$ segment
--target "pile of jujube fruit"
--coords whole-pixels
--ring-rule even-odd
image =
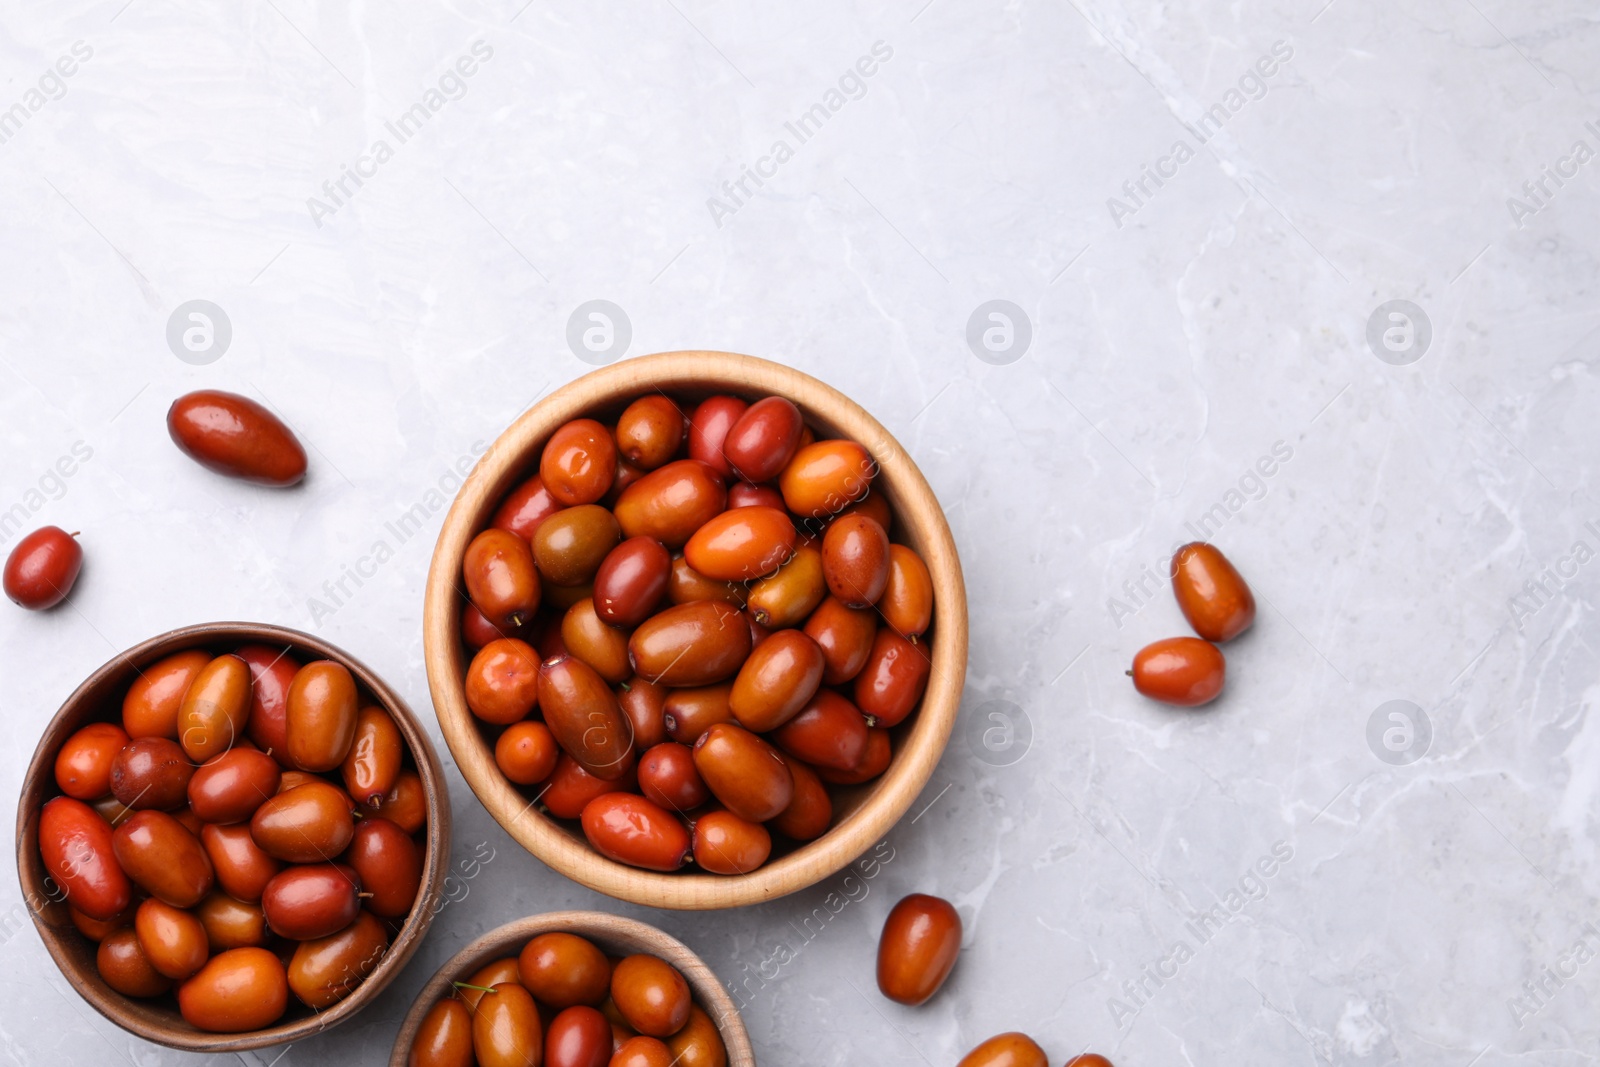
[[[108,986],[129,997],[154,998],[173,992],[182,1017],[200,1030],[237,1033],[271,1026],[287,1011],[290,993],[315,1011],[346,997],[371,973],[418,899],[428,804],[411,752],[393,718],[361,691],[347,667],[327,659],[300,665],[285,649],[248,644],[224,656],[197,649],[176,653],[143,670],[124,695],[120,722],[94,721],[67,738],[54,761],[59,795],[42,806],[38,841],[48,875],[64,890],[73,925],[97,945],[97,969]]]
[[[726,1050],[715,1022],[693,999],[689,985],[677,968],[649,953],[612,958],[585,937],[566,932],[550,932],[533,937],[517,955],[495,960],[453,985],[452,993],[428,1010],[408,1053],[408,1067],[594,1067],[726,1067]]]
[[[714,395],[688,410],[663,393],[637,397],[612,424],[581,417],[558,427],[543,448],[538,472],[511,491],[463,554],[461,634],[473,656],[465,674],[465,702],[492,739],[498,769],[558,819],[578,819],[591,846],[613,860],[652,870],[745,874],[761,866],[773,852],[772,830],[794,843],[817,839],[834,821],[829,785],[860,785],[882,774],[891,760],[891,730],[910,717],[924,693],[931,664],[924,638],[933,618],[933,585],[926,563],[907,546],[891,542],[892,516],[883,494],[871,490],[878,467],[861,443],[817,438],[791,400]]]

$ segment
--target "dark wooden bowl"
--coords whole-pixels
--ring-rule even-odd
[[[691,949],[657,928],[635,920],[599,912],[574,910],[540,914],[509,923],[482,935],[446,962],[424,986],[403,1022],[391,1052],[390,1067],[406,1067],[410,1047],[427,1014],[437,1002],[453,992],[451,982],[463,980],[490,961],[516,955],[534,936],[551,932],[567,932],[586,937],[610,955],[652,954],[674,966],[687,980],[695,1000],[717,1026],[727,1052],[727,1067],[754,1067],[756,1061],[743,1021],[731,997],[713,972]]]
[[[185,1051],[220,1053],[253,1049],[301,1040],[348,1019],[372,1001],[401,970],[419,946],[436,909],[448,865],[450,808],[440,760],[415,716],[394,691],[360,661],[323,640],[295,630],[265,624],[228,622],[202,624],[177,629],[140,643],[96,670],[66,701],[47,727],[30,763],[19,800],[16,836],[18,872],[26,904],[49,952],[73,987],[99,1012],[124,1029],[147,1040]],[[292,996],[285,1016],[271,1028],[229,1035],[197,1030],[182,1018],[171,996],[144,1001],[119,994],[102,981],[96,966],[96,946],[73,927],[66,903],[52,898],[37,840],[39,816],[44,803],[59,793],[54,776],[54,758],[71,733],[94,721],[120,722],[122,696],[140,669],[174,653],[195,647],[221,654],[247,642],[289,647],[308,659],[328,659],[342,664],[395,721],[406,741],[426,794],[428,819],[423,880],[418,900],[377,967],[352,994],[321,1012],[312,1012]]]

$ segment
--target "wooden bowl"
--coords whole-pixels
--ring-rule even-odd
[[[185,1051],[219,1053],[247,1050],[301,1040],[348,1019],[370,1003],[402,969],[419,946],[434,913],[448,867],[450,809],[440,761],[418,720],[396,693],[360,661],[323,640],[291,629],[263,624],[231,622],[187,626],[144,641],[97,669],[64,703],[47,728],[28,767],[19,802],[16,835],[18,871],[26,903],[49,952],[73,987],[99,1012],[124,1029],[147,1040]],[[220,654],[247,642],[289,647],[309,659],[328,659],[342,664],[395,721],[409,748],[426,794],[428,818],[424,871],[419,898],[375,970],[349,996],[320,1012],[311,1012],[291,994],[289,1011],[274,1027],[228,1035],[197,1030],[181,1017],[170,997],[145,1000],[127,997],[110,988],[97,973],[95,944],[75,930],[65,902],[52,899],[37,841],[40,808],[59,792],[54,779],[54,758],[69,735],[93,721],[120,721],[122,696],[140,669],[177,652],[198,647]]]
[[[549,932],[568,932],[588,938],[609,955],[651,954],[672,965],[684,976],[697,1003],[716,1024],[727,1051],[727,1067],[754,1067],[756,1060],[739,1011],[713,971],[687,946],[656,928],[635,920],[594,911],[575,910],[547,913],[518,920],[495,929],[473,941],[443,965],[424,986],[402,1024],[391,1053],[390,1067],[405,1067],[416,1034],[433,1005],[453,992],[451,982],[462,980],[493,960],[517,955],[531,938]]]
[[[465,481],[443,524],[428,576],[424,614],[424,644],[431,694],[444,736],[467,783],[503,828],[543,862],[578,882],[620,899],[662,908],[705,909],[741,906],[775,899],[818,882],[852,862],[896,824],[926,784],[952,730],[964,682],[967,651],[967,620],[964,584],[953,538],[932,490],[904,449],[878,421],[845,395],[800,371],[750,356],[708,351],[684,351],[633,358],[582,376],[533,406],[496,439]],[[827,833],[743,876],[651,872],[615,862],[593,850],[579,831],[542,814],[496,767],[492,749],[466,705],[463,677],[469,659],[459,635],[461,565],[468,542],[488,525],[502,497],[537,470],[543,444],[556,428],[578,416],[614,417],[633,399],[657,391],[694,401],[718,393],[785,396],[797,404],[819,437],[845,437],[861,443],[880,467],[872,491],[883,493],[894,510],[893,538],[918,552],[929,567],[935,594],[934,626],[925,641],[933,663],[921,707],[894,732],[894,758],[885,774],[861,787],[833,788],[835,824]]]

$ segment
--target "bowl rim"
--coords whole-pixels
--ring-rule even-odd
[[[245,1051],[303,1040],[343,1022],[367,1006],[401,972],[419,947],[436,913],[448,867],[451,815],[448,790],[441,761],[419,719],[397,692],[360,660],[323,638],[274,624],[234,621],[192,624],[166,631],[118,653],[94,671],[73,690],[46,726],[31,759],[20,792],[16,828],[17,869],[26,908],[58,969],[84,1000],[121,1029],[149,1041],[183,1051],[217,1053]],[[37,842],[39,816],[46,794],[55,790],[54,761],[61,744],[79,727],[68,724],[87,714],[82,706],[113,678],[130,669],[134,671],[184,649],[231,642],[282,645],[345,665],[369,694],[394,718],[411,751],[427,800],[429,814],[422,883],[417,901],[377,966],[353,992],[330,1007],[294,1021],[244,1033],[213,1033],[192,1028],[174,1011],[172,1025],[150,1024],[127,1010],[140,1002],[109,989],[97,975],[79,975],[64,939],[84,937],[68,921],[63,929],[47,924],[40,906],[43,865]]]
[[[621,943],[635,952],[645,951],[658,956],[682,972],[701,1006],[716,1025],[727,1050],[729,1067],[754,1067],[756,1060],[741,1014],[714,971],[686,944],[656,927],[636,919],[592,910],[565,910],[538,914],[511,921],[480,935],[443,963],[419,990],[396,1035],[389,1062],[390,1067],[406,1067],[410,1046],[428,1011],[447,994],[451,982],[496,959],[520,953],[522,945],[541,933],[572,932],[597,942],[602,949]]]
[[[530,406],[496,437],[459,488],[439,533],[427,579],[423,621],[425,658],[431,695],[444,738],[469,788],[502,827],[542,862],[577,882],[620,900],[667,909],[698,910],[743,906],[775,899],[812,885],[844,868],[892,829],[926,785],[950,738],[964,686],[968,640],[965,590],[958,554],[945,514],[920,470],[894,436],[856,401],[803,371],[753,356],[718,351],[684,350],[635,357],[586,373]],[[673,390],[786,396],[798,404],[811,424],[861,443],[880,470],[874,486],[885,486],[902,535],[914,530],[934,583],[937,625],[930,642],[932,665],[925,695],[886,772],[875,781],[859,805],[818,838],[748,874],[736,876],[645,871],[606,858],[553,823],[500,774],[465,702],[463,681],[466,661],[459,636],[458,575],[467,542],[487,524],[504,493],[528,476],[535,450],[563,422],[650,392]]]

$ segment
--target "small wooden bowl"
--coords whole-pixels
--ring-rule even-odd
[[[524,413],[493,443],[466,480],[447,515],[433,555],[424,605],[424,646],[431,693],[444,736],[468,785],[502,826],[536,857],[574,880],[619,899],[661,908],[708,909],[741,906],[775,899],[818,882],[852,862],[896,824],[926,784],[952,730],[963,687],[967,652],[967,613],[963,579],[953,538],[932,490],[904,449],[878,421],[845,395],[800,371],[753,357],[722,352],[686,351],[638,357],[592,372],[563,387]],[[578,416],[615,417],[634,398],[659,391],[694,401],[721,392],[748,397],[785,396],[797,404],[819,437],[845,437],[861,443],[880,467],[872,491],[884,494],[894,511],[892,538],[915,550],[928,565],[935,593],[934,625],[925,644],[932,658],[930,677],[920,708],[894,732],[894,757],[886,773],[864,786],[832,789],[836,823],[827,833],[743,876],[652,872],[618,863],[594,851],[580,833],[537,811],[496,766],[492,749],[466,705],[463,678],[469,660],[459,635],[461,565],[467,545],[489,523],[502,497],[537,470],[543,444],[557,427]]]
[[[432,919],[448,867],[450,808],[442,766],[419,721],[397,694],[361,662],[329,643],[300,631],[264,624],[233,622],[194,625],[174,630],[138,644],[99,668],[69,697],[47,727],[28,768],[19,801],[16,837],[18,870],[25,901],[48,950],[72,986],[105,1017],[136,1036],[176,1049],[212,1053],[235,1052],[302,1040],[350,1018],[376,998],[415,953]],[[423,878],[418,900],[377,967],[349,996],[320,1012],[311,1012],[291,994],[289,1011],[274,1027],[230,1035],[201,1031],[186,1022],[168,997],[145,1001],[121,995],[102,981],[96,966],[96,945],[75,929],[65,902],[51,899],[37,837],[42,804],[59,793],[54,776],[54,760],[64,741],[77,730],[93,721],[120,721],[122,695],[141,669],[169,655],[195,647],[221,654],[247,642],[289,647],[307,659],[328,659],[342,664],[395,721],[407,743],[425,791],[428,819]]]
[[[493,960],[518,955],[526,943],[538,934],[566,931],[589,939],[610,955],[623,956],[641,953],[651,954],[674,966],[686,979],[696,1002],[716,1024],[727,1051],[727,1067],[754,1067],[756,1060],[739,1011],[713,971],[687,946],[656,928],[635,920],[594,911],[575,910],[547,913],[518,920],[495,929],[473,941],[443,965],[424,986],[402,1024],[391,1053],[390,1067],[405,1067],[413,1041],[426,1016],[437,1002],[453,993],[451,982],[462,980]]]

